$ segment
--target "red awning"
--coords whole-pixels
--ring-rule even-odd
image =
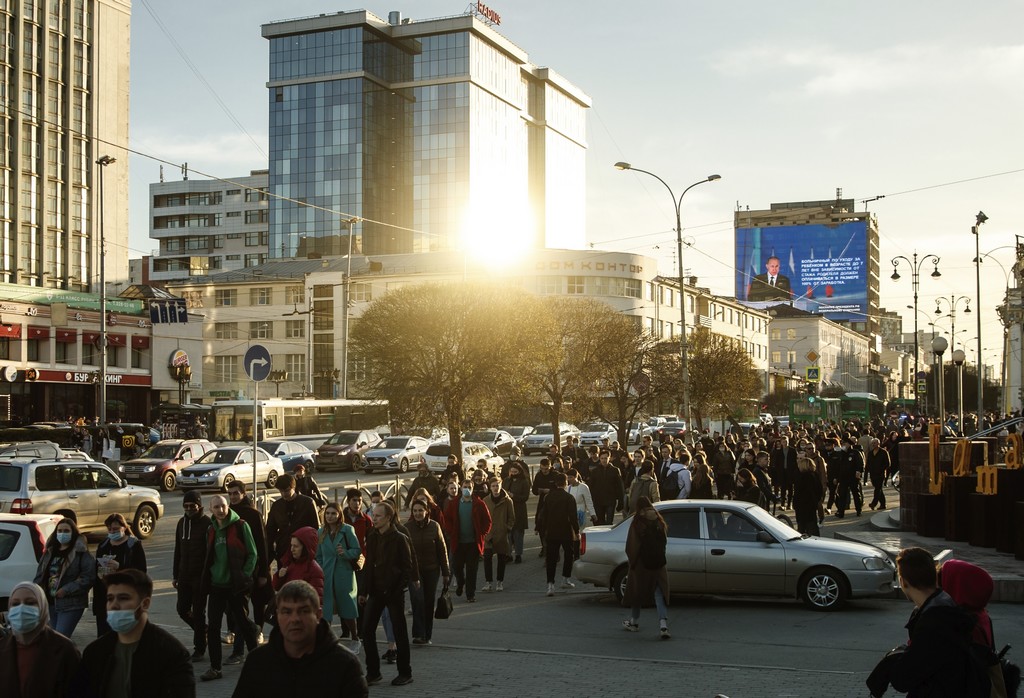
[[[28,339],[41,340],[50,338],[50,327],[29,326],[28,331]]]
[[[108,333],[107,336],[108,342],[108,346],[122,347],[127,346],[127,338],[125,334],[116,334]]]
[[[146,336],[138,335],[133,335],[131,338],[131,345],[133,349],[146,349],[150,347],[150,337]]]
[[[94,344],[98,340],[99,334],[98,332],[84,331],[81,334],[83,344]]]
[[[56,329],[56,341],[62,343],[75,343],[77,340],[77,330],[73,329]]]
[[[21,338],[22,325],[14,325],[2,324],[0,327],[0,338],[8,339],[11,338]]]

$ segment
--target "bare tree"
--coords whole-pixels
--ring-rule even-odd
[[[737,340],[709,332],[706,328],[700,327],[689,336],[689,368],[691,409],[702,429],[705,417],[721,416],[726,417],[740,411],[744,402],[758,398],[763,388],[758,372],[754,369],[749,355]]]

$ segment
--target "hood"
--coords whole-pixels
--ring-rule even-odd
[[[300,541],[305,549],[307,559],[314,559],[318,545],[318,534],[316,530],[309,526],[298,529],[292,535]]]
[[[172,462],[172,459],[158,458],[136,458],[124,462],[122,465],[157,465]]]
[[[993,579],[987,571],[973,564],[956,559],[946,561],[941,568],[941,588],[948,593],[955,603],[972,611],[979,611],[984,609],[991,598],[994,587]]]

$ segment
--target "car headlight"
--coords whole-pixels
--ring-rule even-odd
[[[145,467],[143,472],[147,473],[151,473],[155,471],[156,467],[151,465],[152,466],[147,466]]]
[[[864,557],[862,562],[866,570],[874,571],[886,569],[887,565],[886,562],[892,563],[887,558],[877,557]]]

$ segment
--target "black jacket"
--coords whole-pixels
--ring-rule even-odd
[[[266,539],[274,559],[280,559],[290,550],[290,540],[293,533],[299,529],[308,526],[318,531],[320,525],[318,513],[313,499],[305,495],[297,493],[295,497],[289,501],[282,498],[275,501],[269,510],[266,526]]]
[[[318,507],[324,507],[328,503],[325,495],[320,491],[318,486],[314,479],[308,475],[303,476],[305,477],[295,479],[296,492],[311,498]]]
[[[211,523],[210,517],[204,514],[200,514],[192,518],[186,515],[179,519],[176,529],[172,569],[172,579],[176,581],[183,581],[198,584],[201,580],[203,574],[207,543],[207,531]]]
[[[366,560],[363,583],[361,587],[368,595],[381,597],[400,596],[407,587],[410,580],[418,578],[413,568],[412,548],[408,537],[393,527],[386,534],[380,534],[374,529],[368,532],[366,538]]]
[[[97,572],[94,584],[92,609],[94,615],[105,616],[106,602],[106,585],[99,574],[100,564],[100,559],[106,556],[111,556],[118,562],[119,570],[134,569],[147,573],[147,563],[143,546],[138,538],[126,533],[128,539],[125,543],[118,545],[113,544],[106,538],[98,545],[96,553]]]
[[[576,502],[574,497],[561,488],[555,488],[547,496],[545,503],[545,535],[548,540],[561,541],[575,540],[579,534],[579,525]]]
[[[613,504],[619,504],[623,501],[624,490],[621,472],[614,464],[609,463],[608,467],[600,465],[590,470],[590,477],[587,483],[590,489],[595,506],[607,506]]]
[[[79,652],[71,641],[51,628],[45,626],[32,644],[37,645],[38,659],[28,680],[27,693],[21,692],[18,662],[18,642],[12,633],[0,638],[0,694],[6,698],[32,698],[36,696],[63,696],[68,690],[77,672],[80,659]]]
[[[257,550],[257,563],[254,576],[268,578],[269,585],[269,566],[267,536],[263,519],[259,511],[252,506],[248,494],[236,505],[232,505],[231,509],[244,521],[248,524]]]
[[[360,661],[352,652],[341,646],[326,620],[321,618],[317,627],[314,651],[297,659],[289,658],[285,653],[283,639],[278,628],[273,629],[268,643],[252,651],[247,658],[232,696],[236,698],[281,698],[285,696],[339,696],[364,698],[369,694]]]
[[[133,698],[179,698],[195,696],[195,682],[189,652],[175,637],[148,620],[132,658],[131,673],[131,694]],[[69,695],[73,698],[102,698],[108,694],[107,687],[113,667],[115,646],[118,641],[118,633],[110,632],[91,643],[84,650],[78,672]]]

